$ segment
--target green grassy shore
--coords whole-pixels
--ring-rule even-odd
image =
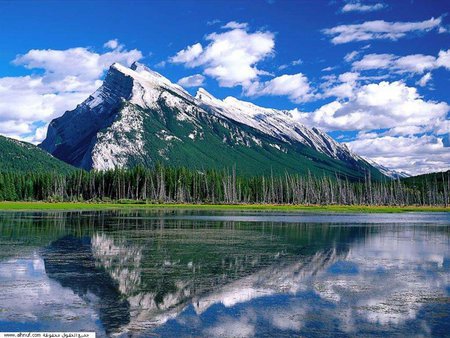
[[[330,205],[323,206],[315,205],[283,205],[249,204],[224,205],[214,204],[149,204],[127,203],[100,203],[78,202],[59,202],[55,203],[45,202],[0,202],[0,210],[6,211],[9,210],[23,211],[32,210],[40,211],[51,210],[95,210],[118,209],[180,209],[203,210],[215,210],[222,211],[226,210],[237,211],[271,211],[294,212],[341,212],[356,213],[360,212],[367,213],[390,213],[413,212],[450,212],[450,207],[420,206],[364,206]]]

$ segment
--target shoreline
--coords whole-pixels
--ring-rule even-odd
[[[224,211],[259,211],[264,212],[269,211],[292,212],[325,212],[362,213],[391,213],[414,212],[450,212],[450,208],[441,206],[375,206],[353,205],[284,205],[262,204],[195,204],[163,203],[159,204],[119,203],[100,203],[78,202],[0,202],[0,211],[73,211],[96,210],[129,209],[155,210],[156,209],[174,209]]]

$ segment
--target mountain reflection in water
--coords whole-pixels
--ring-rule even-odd
[[[105,328],[107,333],[115,330],[129,323],[130,319],[128,301],[123,297],[111,275],[103,268],[98,266],[93,255],[90,238],[86,237],[77,238],[71,235],[68,235],[54,241],[42,251],[42,257],[44,261],[45,271],[48,277],[60,283],[62,287],[68,288],[72,289],[74,293],[85,299],[89,299],[93,306],[98,310],[100,319]],[[93,294],[94,297],[87,298]]]
[[[67,213],[0,213],[0,243],[5,249],[0,257],[0,328],[30,330],[37,327],[67,329],[73,327],[92,328],[98,335],[171,336],[179,335],[206,336],[299,335],[307,336],[367,334],[371,335],[408,334],[438,335],[450,330],[449,292],[450,288],[449,237],[450,220],[447,214],[399,216],[383,215],[383,225],[377,225],[375,217],[359,216],[319,215],[315,223],[314,215],[267,215],[270,222],[264,221],[264,214],[210,214],[178,211],[176,215],[167,212],[123,211]],[[19,288],[30,291],[29,303],[21,305],[12,301]],[[29,315],[14,317],[26,308]],[[37,304],[45,304],[48,313],[44,313]],[[14,267],[21,273],[10,273]],[[385,222],[391,217],[392,223]]]

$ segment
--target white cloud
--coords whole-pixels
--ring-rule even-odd
[[[185,49],[180,51],[174,56],[169,60],[174,63],[185,63],[189,65],[190,64],[194,61],[201,55],[203,51],[203,47],[200,43],[196,43],[196,44],[189,46]]]
[[[204,334],[205,336],[214,337],[250,337],[255,335],[255,325],[253,322],[255,321],[254,314],[253,313],[249,314],[245,314],[241,316],[236,318],[232,317],[224,316],[218,321],[220,323],[205,329]]]
[[[119,44],[117,39],[113,39],[108,41],[104,44],[105,49],[106,48],[113,49],[115,49],[119,47]]]
[[[370,158],[376,162],[389,168],[396,170],[406,171],[412,174],[418,174],[439,171],[448,170],[450,166],[450,153],[449,148],[444,147],[442,138],[431,135],[424,135],[420,136],[401,136],[397,137],[391,136],[385,136],[369,138],[357,139],[351,142],[347,143],[352,150],[360,155]]]
[[[320,127],[327,130],[354,130],[359,131],[357,138],[348,144],[355,153],[369,158],[389,168],[414,174],[449,169],[449,157],[450,151],[446,139],[450,133],[450,121],[448,117],[450,106],[445,102],[428,101],[421,97],[416,88],[407,86],[404,82],[384,82],[361,85],[366,78],[355,72],[349,72],[339,75],[330,75],[322,77],[327,81],[321,86],[322,92],[318,97],[336,97],[337,100],[324,105],[312,113],[297,112],[296,119],[310,126]],[[418,81],[420,85],[426,85],[432,78],[431,73],[427,73]],[[399,147],[393,152],[394,147]]]
[[[358,1],[354,2],[346,3],[342,9],[342,12],[348,12],[355,11],[364,12],[368,12],[380,10],[386,7],[386,5],[382,3],[374,3],[376,4],[367,5],[363,4]]]
[[[185,88],[192,87],[198,87],[203,85],[204,83],[205,78],[203,75],[199,74],[195,74],[195,75],[184,77],[180,79],[177,83],[183,87],[187,87]]]
[[[426,74],[418,80],[416,84],[422,87],[425,87],[432,78],[432,77],[431,73],[426,73]]]
[[[359,52],[357,51],[353,51],[348,53],[344,56],[344,60],[347,62],[349,62],[355,59],[359,54]]]
[[[129,65],[143,56],[139,50],[126,50],[117,42],[116,49],[100,54],[89,49],[80,47],[63,50],[31,50],[26,54],[17,56],[13,63],[31,70],[36,69],[44,69],[43,74],[34,74],[18,77],[6,77],[0,78],[0,133],[12,137],[30,140],[34,142],[41,141],[43,136],[42,127],[37,127],[36,123],[45,124],[65,111],[74,108],[91,94],[95,89],[101,85],[101,78],[105,71],[114,61]],[[112,39],[106,43],[111,49],[114,44]]]
[[[257,63],[274,54],[274,34],[266,31],[248,32],[248,24],[232,21],[223,26],[228,31],[210,34],[205,38],[209,42],[205,47],[198,43],[181,50],[174,56],[169,59],[172,63],[180,63],[190,68],[203,67],[203,74],[216,79],[221,87],[227,87],[242,86],[244,94],[250,96],[260,96],[264,95],[277,96],[286,96],[292,101],[297,103],[311,100],[313,94],[307,78],[304,74],[300,73],[290,75],[284,74],[267,81],[261,81],[260,77],[264,75],[274,75],[258,68]],[[297,59],[287,64],[279,66],[279,71],[291,66],[296,66],[303,63],[302,59]]]
[[[218,19],[215,19],[208,21],[205,23],[209,26],[215,25],[221,22],[222,21]]]
[[[311,100],[313,96],[312,90],[309,84],[307,77],[301,73],[288,75],[287,74],[276,77],[268,81],[260,83],[261,82],[255,82],[247,88],[245,93],[250,96],[261,96],[265,95],[276,96],[287,96],[292,101],[296,103],[305,102]]]
[[[387,22],[383,20],[367,21],[361,24],[340,25],[335,27],[323,30],[324,34],[332,37],[331,42],[334,44],[340,44],[355,41],[366,41],[376,39],[384,39],[397,40],[400,38],[404,37],[409,33],[414,33],[427,32],[434,29],[437,29],[441,26],[442,18],[440,17],[418,22]]]
[[[436,61],[436,65],[439,67],[444,67],[449,70],[450,70],[450,49],[446,50],[447,51],[442,50],[439,52],[438,57]]]
[[[361,71],[372,70],[387,70],[390,72],[401,74],[407,73],[416,74],[424,74],[421,78],[416,81],[416,85],[424,87],[431,81],[432,77],[431,71],[438,68],[443,67],[450,71],[450,49],[448,50],[441,50],[437,57],[430,55],[416,54],[404,56],[398,56],[391,54],[367,54],[360,60],[353,62],[352,67],[353,70]]]
[[[351,98],[344,102],[336,101],[326,104],[312,113],[303,113],[301,119],[304,123],[330,130],[361,130],[388,129],[400,126],[425,126],[432,129],[442,124],[450,110],[450,106],[444,102],[425,101],[420,96],[415,88],[406,86],[403,82],[383,82],[370,84],[355,88]]]
[[[398,58],[394,63],[394,68],[398,70],[399,72],[403,72],[422,73],[434,67],[435,59],[433,56],[418,54],[410,55]]]
[[[357,61],[355,61],[352,65],[353,69],[360,70],[376,69],[383,68],[389,68],[389,64],[390,66],[395,56],[391,54],[366,54],[361,60]]]
[[[154,67],[157,68],[164,68],[166,65],[166,61],[162,60],[164,61],[161,61],[155,64]]]
[[[112,63],[117,62],[128,65],[142,58],[141,52],[137,50],[123,51],[119,48],[102,54],[99,54],[83,47],[78,47],[65,50],[31,50],[26,54],[17,56],[13,63],[17,65],[21,65],[28,69],[45,69],[45,80],[65,80],[69,77],[75,77],[79,80],[94,80],[99,78],[103,73]]]
[[[385,69],[389,69],[399,73],[416,73],[420,74],[439,67],[437,60],[434,56],[419,54],[409,55],[401,57],[390,54],[369,54],[364,56],[361,60],[355,61],[352,65],[353,69],[360,70]],[[441,51],[442,54],[447,52]]]
[[[295,66],[300,65],[304,62],[300,59],[298,59],[293,61],[288,64],[283,64],[278,67],[278,70],[283,70],[291,66]]]
[[[259,31],[252,33],[248,32],[236,23],[232,22],[223,27],[233,28],[224,32],[209,34],[205,39],[210,43],[204,47],[199,43],[188,47],[178,52],[170,61],[174,63],[181,63],[190,68],[198,67],[202,67],[204,74],[216,79],[222,87],[230,87],[240,85],[245,87],[250,85],[251,82],[257,80],[259,76],[267,73],[257,68],[256,64],[262,60],[272,55],[274,47],[274,34],[270,32],[265,32]]]
[[[229,22],[220,28],[227,29],[247,29],[248,25],[247,23],[239,23],[235,21],[230,21],[232,22]]]
[[[341,99],[350,98],[354,96],[354,91],[357,87],[357,81],[360,77],[358,73],[354,72],[348,72],[341,74],[337,77],[334,75],[326,76],[325,79],[328,80],[321,85],[321,89],[323,90],[322,97],[336,97]]]

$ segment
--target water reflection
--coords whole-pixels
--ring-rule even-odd
[[[42,251],[41,255],[43,259],[46,273],[49,278],[56,281],[64,288],[70,288],[73,292],[88,303],[91,308],[97,309],[100,320],[108,333],[117,329],[129,323],[130,318],[129,311],[129,303],[122,295],[121,290],[117,288],[117,284],[110,274],[101,266],[96,261],[92,251],[91,240],[87,237],[79,238],[69,235],[54,241]]]
[[[339,335],[439,335],[450,330],[450,249],[449,241],[450,219],[449,214],[415,215],[383,215],[383,225],[375,225],[373,215],[332,216],[293,215],[286,221],[286,215],[212,214],[189,212],[151,212],[111,211],[82,213],[0,213],[0,330],[62,329],[81,328],[97,331],[98,335],[227,336],[274,335],[302,335],[306,336]]]

